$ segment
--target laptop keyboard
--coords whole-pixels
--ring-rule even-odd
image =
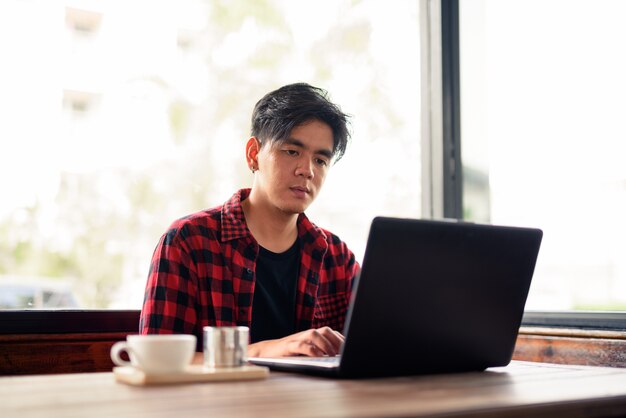
[[[340,354],[336,356],[332,356],[314,357],[304,357],[300,356],[294,357],[292,358],[303,359],[303,358],[309,361],[323,363],[333,363],[337,362],[340,358]]]

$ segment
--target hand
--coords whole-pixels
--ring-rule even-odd
[[[324,327],[317,329],[311,329],[294,334],[280,339],[263,341],[248,346],[248,357],[277,357],[301,355],[318,357],[327,355],[334,356],[338,354],[344,339],[342,334],[333,330],[329,327]]]

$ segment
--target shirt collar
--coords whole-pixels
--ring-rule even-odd
[[[249,196],[251,189],[240,189],[227,201],[225,203],[222,208],[221,225],[222,234],[221,235],[221,241],[224,242],[248,236],[251,236],[250,231],[248,230],[241,202]]]
[[[237,191],[222,207],[221,225],[222,229],[221,240],[223,242],[241,238],[251,235],[246,223],[244,214],[241,202],[249,196],[251,189],[245,188]],[[298,234],[300,239],[304,240],[305,243],[312,243],[324,250],[328,247],[326,235],[323,230],[312,223],[304,213],[301,213],[298,218]]]

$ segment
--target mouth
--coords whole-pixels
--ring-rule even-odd
[[[292,186],[294,187],[290,187],[290,189],[296,196],[300,197],[304,197],[310,194],[310,190],[308,187],[298,186]]]

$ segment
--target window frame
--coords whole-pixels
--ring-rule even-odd
[[[0,334],[59,334],[82,333],[113,333],[117,332],[138,333],[139,329],[139,310],[9,310],[0,312]]]
[[[626,331],[626,312],[614,311],[600,311],[596,312],[584,311],[526,311],[523,316],[522,326],[533,327],[560,328],[569,328],[593,330],[620,331]]]

